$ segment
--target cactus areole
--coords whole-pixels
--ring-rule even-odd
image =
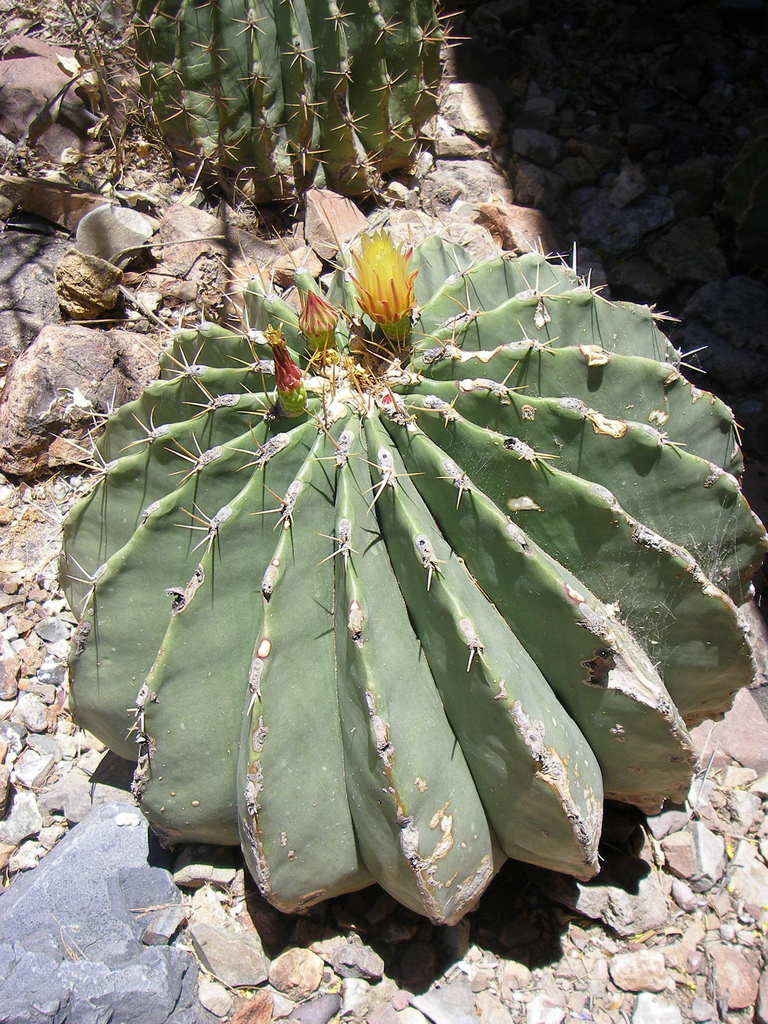
[[[731,411],[683,377],[680,358],[647,308],[602,300],[569,267],[534,254],[474,263],[465,251],[432,237],[412,253],[379,234],[332,275],[319,304],[306,299],[319,288],[306,271],[296,274],[304,317],[258,278],[246,287],[242,333],[208,324],[178,333],[162,361],[162,378],[112,415],[96,450],[98,481],[67,519],[61,572],[69,601],[80,617],[72,658],[72,707],[78,719],[122,756],[135,759],[134,793],[164,840],[240,844],[262,895],[285,912],[377,882],[401,902],[437,922],[454,922],[473,906],[506,856],[588,879],[597,872],[603,801],[608,797],[654,812],[665,798],[684,799],[695,759],[687,727],[724,711],[752,675],[751,657],[735,609],[751,596],[750,577],[766,551],[766,533],[740,493],[742,465]],[[319,322],[332,336],[319,348],[300,329]]]
[[[378,191],[381,173],[412,164],[421,127],[435,112],[442,35],[432,0],[138,0],[134,1],[134,21],[140,80],[171,149],[190,171],[210,174],[233,171],[242,187],[248,180],[258,201],[296,195],[309,185],[326,186],[350,195]]]

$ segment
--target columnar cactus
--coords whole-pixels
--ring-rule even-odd
[[[78,719],[124,757],[138,757],[133,787],[154,827],[166,839],[240,844],[262,895],[286,911],[377,881],[400,901],[438,922],[454,922],[473,905],[506,855],[589,879],[596,871],[603,799],[609,797],[650,811],[686,793],[695,757],[686,726],[722,712],[751,675],[751,658],[735,611],[766,548],[766,533],[740,493],[741,460],[731,411],[683,378],[681,359],[646,308],[603,300],[566,267],[533,254],[474,264],[463,250],[432,237],[411,255],[382,234],[364,242],[362,255],[335,272],[323,297],[307,272],[297,273],[300,312],[258,279],[248,285],[242,334],[208,324],[176,334],[158,382],[112,416],[97,449],[99,481],[66,521],[62,578],[80,617],[72,660],[72,701]]]
[[[346,194],[361,194],[376,190],[380,173],[411,164],[420,129],[436,109],[441,34],[433,0],[207,0],[135,0],[136,47],[142,86],[172,149],[191,167],[233,171],[252,181],[258,200],[291,196],[311,184],[326,185]]]

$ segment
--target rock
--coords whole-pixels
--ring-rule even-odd
[[[254,987],[268,979],[269,965],[257,933],[237,930],[233,927],[221,927],[193,920],[188,929],[189,935],[201,963],[212,976],[230,987]]]
[[[273,960],[269,967],[269,981],[271,986],[296,1001],[303,1001],[316,992],[322,982],[324,963],[320,956],[307,949],[296,947],[288,950]]]
[[[631,992],[639,992],[643,991],[662,992],[667,986],[666,966],[662,952],[654,950],[637,950],[639,951],[616,955],[609,962],[609,970],[612,981],[621,990]]]
[[[322,260],[332,260],[341,247],[348,244],[355,238],[366,231],[369,225],[365,217],[351,200],[327,189],[311,189],[305,193],[304,234],[306,242]]]
[[[540,130],[529,128],[516,128],[512,134],[512,148],[515,154],[532,161],[545,167],[552,167],[560,158],[562,151],[562,141]]]
[[[500,990],[504,1002],[511,1005],[514,996],[529,985],[532,977],[531,972],[527,966],[514,960],[505,959],[500,970]]]
[[[66,682],[68,669],[66,664],[52,655],[47,655],[43,660],[37,672],[37,677],[40,682],[59,687],[63,686]]]
[[[15,852],[10,857],[8,863],[8,870],[10,874],[30,870],[37,866],[42,850],[41,845],[35,841],[27,840],[21,844]]]
[[[678,877],[684,879],[694,892],[707,892],[722,876],[725,866],[725,844],[722,837],[712,832],[701,822],[691,822],[685,829],[665,837],[661,842],[669,870]]]
[[[54,767],[55,761],[51,755],[41,754],[29,747],[22,752],[14,766],[14,783],[29,789],[36,789],[42,785],[50,774]]]
[[[464,977],[440,988],[435,988],[421,995],[414,995],[410,1003],[434,1024],[477,1024],[473,995],[470,989],[468,980]]]
[[[230,1020],[230,1024],[269,1024],[273,1019],[274,1000],[272,994],[266,991],[256,991],[253,996],[239,1005]]]
[[[201,975],[198,982],[198,996],[202,1005],[220,1019],[228,1015],[233,1005],[233,998],[224,986],[206,977]]]
[[[762,801],[757,794],[734,789],[727,794],[727,807],[733,821],[746,833],[751,828],[761,811]]]
[[[151,220],[136,210],[111,204],[106,204],[86,214],[79,222],[75,238],[78,251],[107,261],[122,269],[141,251],[142,247],[151,237],[155,228]]]
[[[500,998],[487,989],[475,994],[475,1007],[479,1020],[478,1024],[513,1024],[514,1018]]]
[[[768,799],[768,773],[766,773],[757,778],[749,787],[749,791],[760,797],[763,800]]]
[[[681,1012],[674,1004],[654,994],[646,992],[638,995],[631,1019],[632,1024],[683,1024]]]
[[[577,210],[580,238],[595,248],[603,257],[608,256],[618,257],[631,254],[636,250],[645,235],[670,223],[674,218],[674,205],[668,198],[655,195],[644,195],[621,209],[611,204],[603,190],[596,188],[583,188],[574,193],[572,198],[578,205]]]
[[[687,884],[681,878],[675,878],[672,880],[671,893],[672,897],[676,904],[684,911],[690,913],[697,909],[699,901],[696,895]]]
[[[104,804],[121,803],[127,808],[135,808],[135,800],[128,790],[104,783],[92,781],[91,776],[78,766],[72,768],[44,790],[39,797],[40,807],[46,813],[63,814],[69,824],[75,824],[86,818],[93,809]]]
[[[15,715],[24,725],[29,732],[40,733],[47,731],[51,722],[47,707],[38,696],[30,692],[25,692],[20,695],[16,705]]]
[[[341,1016],[347,1015],[364,1020],[370,1008],[370,985],[365,979],[354,977],[345,977],[342,982]]]
[[[675,286],[674,280],[661,272],[642,255],[633,255],[610,269],[609,279],[612,291],[621,299],[646,304],[655,304]]]
[[[555,253],[559,248],[555,232],[545,215],[539,210],[504,203],[482,204],[475,221],[487,229],[502,248],[510,251]]]
[[[580,883],[555,873],[536,871],[532,874],[537,883],[550,898],[590,918],[601,920],[621,936],[630,936],[643,931],[659,929],[667,920],[669,909],[666,887],[669,883],[660,872],[652,869],[644,861],[619,853],[606,853],[602,870],[594,881]]]
[[[197,969],[193,959],[178,949],[144,946],[139,939],[147,916],[136,909],[178,902],[180,897],[167,870],[148,865],[148,827],[140,813],[109,804],[94,811],[84,823],[73,830],[44,858],[35,870],[18,877],[0,900],[0,958],[3,964],[0,1000],[8,1020],[18,1024],[50,1024],[64,1020],[74,1023],[100,1019],[108,1006],[111,1017],[126,1024],[202,1024],[212,1020],[196,999]]]
[[[345,943],[333,951],[331,958],[331,964],[336,974],[343,978],[355,978],[373,981],[380,979],[384,972],[384,962],[378,954],[368,946]]]
[[[692,1020],[700,1024],[718,1024],[719,1016],[717,1008],[707,1000],[702,998],[696,998],[691,1003],[690,1010]]]
[[[56,267],[55,280],[57,294],[61,308],[68,317],[74,320],[92,320],[100,318],[105,312],[114,310],[120,299],[119,287],[122,283],[122,271],[107,261],[70,249],[62,257]]]
[[[35,796],[30,790],[19,790],[12,796],[10,809],[0,824],[0,843],[16,848],[23,840],[37,835],[42,827],[43,823]]]
[[[398,975],[400,986],[410,992],[420,993],[426,990],[433,981],[436,973],[435,952],[431,945],[425,942],[413,941],[405,944],[400,955],[398,963]]]
[[[728,874],[729,887],[734,895],[759,908],[768,908],[768,868],[760,859],[755,847],[748,840],[742,840],[738,843]],[[768,910],[763,910],[760,918],[760,922],[768,922]]]
[[[73,51],[65,47],[55,48],[42,43],[34,53],[24,52],[15,57],[4,56],[0,64],[0,133],[16,142],[24,141],[49,159],[58,162],[67,148],[82,153],[90,149],[88,132],[97,122],[98,118],[87,109],[82,92],[73,79],[73,74],[63,68],[61,58],[75,59]]]
[[[458,131],[493,145],[497,144],[504,125],[504,113],[494,93],[486,87],[470,83],[453,82],[449,84],[442,94],[440,102],[440,112],[450,126]]]
[[[670,834],[684,829],[691,817],[690,813],[681,805],[673,805],[667,803],[659,814],[648,816],[647,823],[652,835],[656,840],[660,841]]]
[[[171,905],[157,910],[151,917],[141,937],[141,941],[146,945],[166,945],[170,942],[181,925],[187,919],[188,913],[183,905]]]
[[[9,642],[4,637],[0,639],[0,701],[13,700],[18,692],[18,681],[21,670],[21,664]]]
[[[757,999],[759,978],[759,971],[750,964],[740,951],[728,945],[715,944],[709,947],[709,953],[714,963],[713,975],[718,1000],[722,1000],[728,1010],[741,1010],[752,1006]]]
[[[30,346],[16,359],[8,374],[0,402],[0,471],[22,476],[44,470],[52,435],[68,431],[81,438],[92,425],[92,416],[137,397],[157,373],[157,340],[152,337],[119,330],[105,331],[76,324],[46,326]]]
[[[616,208],[624,208],[647,191],[648,187],[648,181],[639,166],[626,162],[610,189],[607,200]]]
[[[757,780],[757,774],[752,768],[744,768],[737,765],[729,764],[720,771],[719,776],[719,788],[724,791],[728,791],[740,787],[746,787]]]
[[[549,996],[543,993],[539,993],[533,997],[526,1006],[526,1024],[562,1024],[566,1017],[568,1012],[565,1006],[557,1003]]]
[[[5,764],[0,763],[0,820],[4,818],[8,810],[11,795],[10,782],[10,772],[8,768]]]
[[[339,1010],[341,1003],[338,993],[327,993],[318,996],[295,1008],[286,1019],[293,1024],[326,1024]]]
[[[757,998],[754,1021],[758,1024],[768,1024],[768,967],[764,967],[761,973],[759,981]]]
[[[421,184],[421,196],[427,210],[436,213],[443,209],[450,207],[459,200],[471,203],[485,203],[493,201],[497,198],[504,202],[512,203],[514,199],[513,192],[506,178],[487,162],[476,160],[441,160],[436,161],[434,169],[425,177]]]
[[[513,185],[515,202],[524,207],[538,207],[544,204],[546,200],[546,177],[543,169],[538,165],[526,160],[515,160],[510,169],[510,175]]]
[[[59,616],[48,616],[37,623],[34,628],[35,632],[41,639],[47,643],[56,643],[60,641],[69,639],[72,631],[72,626]]]
[[[713,767],[718,768],[733,760],[743,766],[753,768],[759,775],[768,772],[768,724],[749,690],[743,689],[738,692],[731,708],[720,722],[714,723],[705,722],[690,731],[701,763],[708,763],[714,751]],[[768,384],[768,343],[765,352],[760,358],[760,366],[754,366],[750,381],[751,387],[760,387],[760,373]],[[742,343],[747,342],[747,335],[756,336],[742,315],[740,325],[746,333],[742,337]],[[768,287],[760,285],[765,291],[765,316],[768,323]],[[762,307],[752,305],[753,314],[760,319]],[[723,320],[727,320],[727,310],[722,312]],[[686,333],[686,346],[691,337]],[[732,307],[732,311],[736,316],[738,311]],[[720,284],[706,287],[718,288]],[[689,316],[687,305],[685,316]],[[697,295],[705,290],[701,288]]]
[[[472,257],[477,260],[494,258],[498,255],[498,249],[488,230],[459,214],[452,211],[445,212],[440,218],[433,217],[419,210],[395,210],[390,213],[387,228],[395,244],[402,242],[410,246],[415,246],[435,234],[439,234],[447,241],[464,246]],[[474,207],[469,207],[470,213],[474,215]]]
[[[187,888],[197,888],[208,883],[225,886],[232,882],[236,873],[231,848],[204,844],[188,844],[183,846],[174,864],[174,881],[176,885]]]
[[[679,222],[651,243],[647,250],[651,260],[673,279],[697,282],[707,282],[719,280],[728,276],[728,268],[720,246],[719,234],[710,218],[693,217]]]

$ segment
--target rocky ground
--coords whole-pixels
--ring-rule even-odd
[[[436,928],[399,907],[377,887],[290,918],[260,901],[235,851],[208,846],[160,850],[126,792],[131,769],[73,723],[67,708],[67,652],[76,621],[59,592],[56,566],[63,515],[88,485],[89,430],[108,408],[136,394],[150,378],[165,327],[236,312],[227,295],[250,267],[265,267],[287,286],[294,261],[320,268],[334,254],[334,237],[349,238],[368,221],[416,241],[439,229],[482,254],[537,245],[568,254],[608,295],[656,305],[681,319],[668,325],[675,340],[707,374],[698,381],[735,405],[748,456],[745,489],[758,513],[768,519],[768,343],[765,269],[744,256],[721,206],[736,153],[766,101],[768,35],[762,2],[549,3],[545,14],[523,0],[469,3],[455,20],[451,75],[415,177],[390,183],[384,208],[357,210],[327,194],[314,194],[303,211],[254,210],[237,195],[228,204],[176,176],[134,92],[124,14],[116,4],[82,8],[76,29],[68,7],[52,13],[0,0],[2,59],[0,63],[0,213],[5,227],[0,255],[0,467],[0,866],[8,890],[0,899],[0,1022],[263,1022],[281,1018],[321,1024],[335,1017],[378,1024],[561,1024],[565,1019],[640,1024],[768,1021],[768,727],[751,692],[742,693],[724,722],[695,729],[702,764],[686,804],[649,819],[625,809],[609,808],[599,878],[588,886],[512,863],[505,866],[475,912],[454,928]],[[82,46],[84,36],[99,46],[117,109],[107,116]],[[133,213],[90,220],[91,231],[77,224],[108,199]],[[760,615],[751,619],[760,657],[757,683],[767,682]]]

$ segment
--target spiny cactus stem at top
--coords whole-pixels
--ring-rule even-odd
[[[79,620],[71,661],[75,717],[122,756],[136,758],[133,789],[157,832],[167,841],[240,843],[261,895],[288,912],[377,881],[398,900],[437,923],[454,922],[472,908],[506,855],[586,879],[597,873],[603,799],[611,798],[654,813],[665,799],[684,801],[696,759],[688,727],[724,711],[754,670],[736,607],[751,596],[750,577],[766,552],[766,533],[740,493],[742,464],[731,410],[684,380],[679,356],[648,309],[601,299],[570,268],[534,254],[474,263],[464,250],[433,237],[412,251],[378,232],[320,288],[303,270],[296,273],[300,312],[258,277],[245,288],[243,333],[208,324],[178,334],[162,361],[162,379],[111,416],[93,458],[98,462],[95,488],[70,514],[65,527],[62,581]]]

